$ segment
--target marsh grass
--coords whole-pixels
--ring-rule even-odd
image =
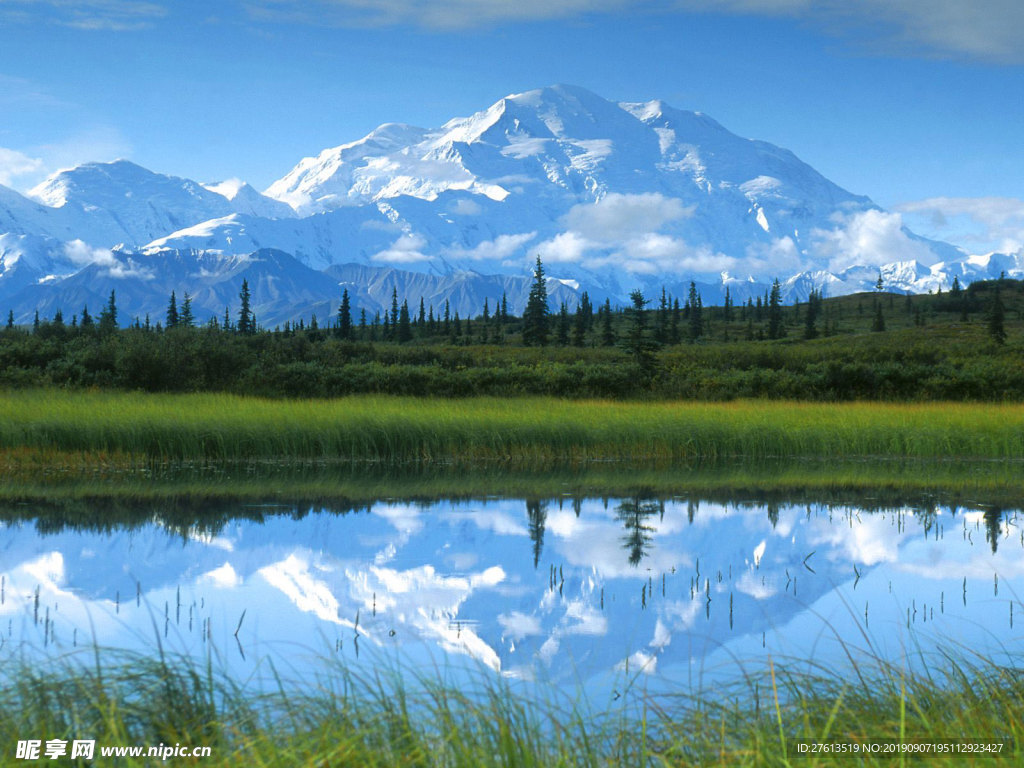
[[[958,756],[930,756],[922,765],[1013,764],[1020,760],[1024,723],[1024,675],[982,659],[946,657],[916,673],[883,661],[865,660],[849,675],[800,663],[776,665],[709,692],[653,695],[633,692],[612,710],[597,710],[581,698],[524,693],[481,669],[456,686],[440,674],[385,669],[361,675],[336,662],[326,660],[323,674],[297,685],[278,679],[269,691],[250,691],[195,661],[118,655],[82,665],[68,661],[44,674],[27,665],[6,665],[0,675],[0,736],[6,765],[18,738],[95,738],[98,746],[181,744],[211,747],[212,756],[201,760],[176,759],[174,764],[285,766],[665,766],[901,765],[892,755],[798,757],[798,741],[925,743],[965,739],[1004,742],[1002,761]],[[138,765],[146,762],[123,760],[103,764]]]
[[[0,448],[9,454],[24,449],[65,452],[75,456],[107,456],[112,460],[187,461],[279,459],[305,459],[390,462],[498,461],[539,465],[549,461],[763,459],[775,457],[852,458],[856,457],[1024,459],[1024,405],[847,403],[837,404],[755,401],[721,403],[570,401],[549,398],[438,400],[375,396],[348,397],[330,400],[269,400],[228,395],[161,395],[35,390],[7,392],[0,402]]]

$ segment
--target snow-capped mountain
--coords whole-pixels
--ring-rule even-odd
[[[623,303],[632,288],[683,295],[694,280],[707,303],[720,301],[727,286],[736,300],[761,293],[778,277],[788,298],[801,299],[815,287],[830,295],[872,289],[880,273],[888,289],[919,292],[986,277],[1024,274],[1024,253],[970,256],[949,244],[925,240],[904,228],[901,217],[835,185],[786,149],[735,135],[704,114],[676,109],[658,101],[616,104],[575,86],[554,86],[509,96],[477,113],[431,129],[385,123],[365,137],[307,157],[262,194],[237,179],[210,185],[154,173],[127,161],[89,164],[55,174],[25,197],[0,187],[0,306],[11,305],[22,320],[38,307],[100,290],[90,301],[98,305],[111,290],[134,280],[133,294],[150,294],[139,306],[125,306],[124,317],[140,314],[145,306],[165,306],[171,277],[178,290],[199,296],[207,285],[232,277],[240,260],[267,250],[289,254],[295,264],[324,276],[322,295],[254,294],[259,316],[268,324],[334,310],[342,293],[336,273],[340,265],[356,265],[368,283],[351,288],[370,313],[389,303],[368,286],[387,282],[413,305],[446,293],[462,316],[477,314],[497,283],[528,280],[537,255],[557,285]],[[92,266],[87,289],[62,290],[62,284]],[[164,275],[167,252],[189,266]],[[195,309],[220,314],[224,308],[199,302]]]

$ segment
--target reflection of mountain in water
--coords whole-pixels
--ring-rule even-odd
[[[1015,513],[942,509],[877,511],[819,505],[731,505],[640,496],[605,501],[582,498],[372,504],[358,514],[341,515],[316,509],[224,509],[216,527],[189,527],[181,517],[150,511],[146,525],[79,532],[49,522],[44,533],[27,523],[4,523],[0,564],[4,592],[0,615],[19,638],[59,650],[94,634],[101,644],[148,646],[155,632],[189,652],[201,652],[209,642],[228,648],[238,628],[239,643],[257,650],[231,663],[245,666],[268,654],[294,659],[294,648],[350,652],[357,632],[364,647],[392,649],[422,661],[470,656],[506,673],[574,681],[629,668],[677,684],[716,659],[815,654],[827,662],[837,652],[835,637],[897,654],[908,630],[953,636],[979,651],[996,636],[1013,651],[1014,636],[1006,634],[1011,596],[1024,593],[1024,565],[1009,534]]]

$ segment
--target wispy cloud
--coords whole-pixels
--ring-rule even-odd
[[[837,272],[859,265],[880,265],[900,261],[917,261],[923,264],[931,264],[936,260],[935,255],[926,244],[911,238],[905,228],[901,214],[876,210],[869,210],[848,215],[837,215],[833,217],[836,227],[830,230],[818,229],[812,233],[812,253],[816,259],[827,261],[829,270]]]
[[[676,6],[696,10],[747,15],[788,16],[814,23],[830,33],[842,37],[867,39],[869,45],[887,53],[920,54],[969,58],[1004,63],[1024,62],[1024,54],[1019,43],[1024,30],[1024,5],[1017,0],[859,0],[853,3],[842,0],[677,0]]]
[[[11,186],[16,178],[38,174],[43,168],[43,163],[41,159],[30,157],[19,151],[0,147],[0,185]]]
[[[156,21],[168,15],[168,9],[163,4],[144,0],[0,0],[0,18],[10,23],[38,23],[55,24],[90,31],[135,31],[152,27]]]
[[[1008,197],[983,197],[975,198],[953,197],[938,197],[905,203],[894,207],[912,223],[913,228],[932,237],[953,242],[974,253],[980,253],[996,251],[1014,253],[1024,248],[1024,200]]]
[[[251,0],[245,5],[253,19],[276,22],[331,24],[338,26],[376,26],[409,25],[442,30],[460,30],[509,22],[559,19],[626,9],[636,4],[630,0],[562,0],[556,3],[545,0],[521,0],[513,3],[506,0],[312,0]]]
[[[1024,57],[1019,41],[1024,35],[1024,5],[1017,0],[860,0],[852,3],[845,0],[565,0],[555,3],[543,0],[417,0],[246,0],[245,6],[252,19],[278,23],[304,23],[352,27],[406,25],[439,30],[461,30],[519,22],[567,19],[613,13],[646,13],[666,15],[685,13],[714,13],[735,15],[787,17],[807,22],[834,36],[855,40],[888,53],[959,57],[1006,63],[1021,63]]]

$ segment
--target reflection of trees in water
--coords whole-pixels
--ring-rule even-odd
[[[528,520],[528,529],[533,551],[533,560],[535,569],[538,565],[543,546],[543,542],[547,512],[547,503],[538,499],[527,499],[526,504]]]
[[[998,542],[1002,532],[1001,527],[1003,512],[1001,508],[997,507],[986,509],[983,515],[986,531],[986,539],[990,544],[993,555],[997,552]]]
[[[663,503],[656,499],[637,496],[630,499],[623,500],[616,508],[615,513],[617,519],[621,521],[626,530],[626,535],[622,539],[623,548],[629,552],[629,561],[631,565],[637,566],[649,551],[651,547],[655,528],[647,524],[650,518],[656,515],[663,515],[664,509]]]

